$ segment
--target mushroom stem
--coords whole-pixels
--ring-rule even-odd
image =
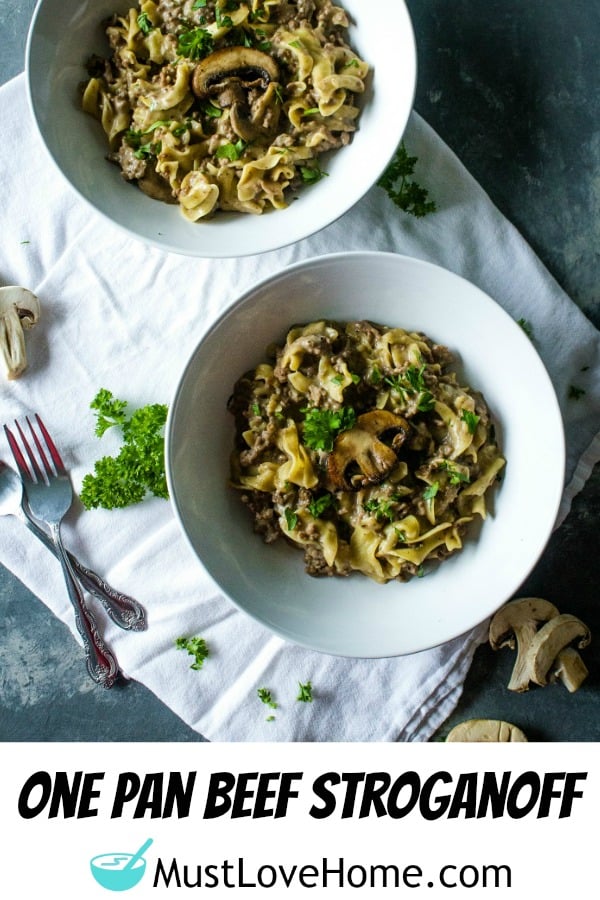
[[[587,675],[587,670],[575,649],[569,646],[575,642],[580,650],[589,644],[591,637],[588,627],[576,617],[570,614],[562,614],[549,620],[539,631],[532,642],[529,651],[531,663],[532,681],[541,686],[546,685],[549,681],[560,679],[571,692],[578,688]]]
[[[573,648],[569,647],[560,652],[557,657],[556,666],[550,677],[550,681],[560,680],[571,693],[577,691],[587,677],[589,672],[585,664],[577,651]]]

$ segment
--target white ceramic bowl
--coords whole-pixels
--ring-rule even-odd
[[[245,214],[219,214],[209,221],[193,224],[184,219],[178,208],[151,199],[123,179],[117,166],[106,161],[107,147],[100,124],[80,110],[78,86],[86,77],[85,62],[92,53],[107,56],[106,40],[100,22],[114,11],[126,11],[131,4],[125,0],[39,0],[32,22],[27,45],[26,66],[30,104],[39,133],[57,167],[80,196],[115,225],[147,243],[172,252],[201,257],[243,256],[276,249],[315,233],[350,209],[373,185],[390,160],[401,139],[412,107],[416,77],[416,55],[412,26],[403,0],[344,0],[344,6],[354,20],[348,38],[356,52],[374,67],[367,92],[363,95],[360,127],[350,145],[331,155],[324,165],[329,176],[304,191],[288,208],[257,216]]]
[[[167,475],[173,507],[191,547],[225,594],[243,610],[287,640],[335,655],[377,657],[406,654],[443,643],[483,621],[517,590],[540,556],[551,533],[563,487],[564,445],[561,415],[550,379],[529,338],[504,310],[474,285],[437,266],[395,254],[359,252],[325,256],[294,265],[248,291],[218,320],[197,346],[184,370],[170,408],[167,429]],[[344,321],[363,318],[424,333],[458,353],[460,369],[471,386],[482,391],[498,425],[499,439],[507,462],[501,483],[494,493],[493,510],[477,533],[468,538],[462,551],[442,563],[426,577],[380,585],[362,576],[316,579],[304,573],[302,553],[282,540],[268,546],[253,532],[250,517],[236,492],[227,486],[228,462],[234,435],[233,418],[225,408],[236,379],[262,360],[266,346],[283,338],[291,325],[322,318]]]

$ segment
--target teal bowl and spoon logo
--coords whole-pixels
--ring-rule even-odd
[[[92,873],[96,881],[104,888],[114,891],[123,891],[131,889],[141,881],[146,868],[146,862],[143,855],[152,843],[152,839],[148,839],[135,853],[111,853],[98,855],[91,859],[90,864]]]

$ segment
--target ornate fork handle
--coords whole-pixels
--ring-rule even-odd
[[[114,623],[125,630],[141,631],[146,629],[147,625],[145,609],[135,599],[114,589],[96,573],[83,565],[74,555],[67,551],[70,563],[82,586],[99,600]],[[54,543],[42,528],[22,510],[21,517],[23,522],[58,559],[59,553]]]
[[[126,630],[141,631],[146,629],[147,625],[145,610],[135,599],[113,588],[95,572],[87,568],[75,557],[67,551],[71,563],[82,585],[100,601],[114,623]]]
[[[86,657],[86,662],[89,674],[96,683],[106,688],[112,687],[119,674],[119,668],[116,659],[106,645],[99,633],[94,617],[85,605],[80,585],[77,581],[67,553],[62,543],[59,526],[55,523],[49,523],[50,533],[57,550],[58,557],[63,571],[68,592],[74,611],[76,625],[83,641]]]

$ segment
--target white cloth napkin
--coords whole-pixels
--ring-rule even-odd
[[[213,261],[168,255],[123,236],[82,203],[58,175],[43,149],[29,114],[22,75],[0,89],[0,118],[4,125],[0,153],[1,209],[0,283],[25,285],[40,297],[44,317],[27,339],[30,368],[19,381],[0,384],[2,422],[39,410],[70,465],[76,489],[99,456],[115,452],[119,437],[108,434],[98,442],[89,403],[102,386],[136,406],[154,402],[169,402],[182,365],[213,318],[251,284],[293,262],[328,252],[355,249],[395,251],[429,260],[467,277],[501,303],[515,319],[526,318],[534,329],[535,344],[552,377],[564,415],[568,450],[567,480],[561,519],[600,455],[600,337],[445,144],[415,112],[411,117],[405,139],[410,153],[419,156],[419,175],[438,204],[439,212],[419,221],[397,210],[378,186],[340,220],[309,240],[259,257]],[[485,638],[485,626],[444,646],[403,658],[372,661],[333,658],[287,644],[235,609],[220,593],[187,548],[167,502],[153,498],[126,510],[86,512],[76,505],[64,525],[65,543],[83,560],[145,605],[149,616],[149,631],[133,635],[118,629],[99,611],[101,626],[128,677],[141,681],[193,728],[212,740],[257,741],[427,740],[456,706],[476,645]],[[76,633],[58,564],[15,519],[0,520],[1,560]],[[203,635],[212,653],[201,671],[190,670],[190,657],[174,647],[177,636]],[[257,696],[258,687],[270,687],[278,704],[273,722]],[[314,703],[297,703],[298,681],[313,683]],[[577,402],[567,396],[573,383],[587,391]],[[11,459],[3,441],[0,456]]]

